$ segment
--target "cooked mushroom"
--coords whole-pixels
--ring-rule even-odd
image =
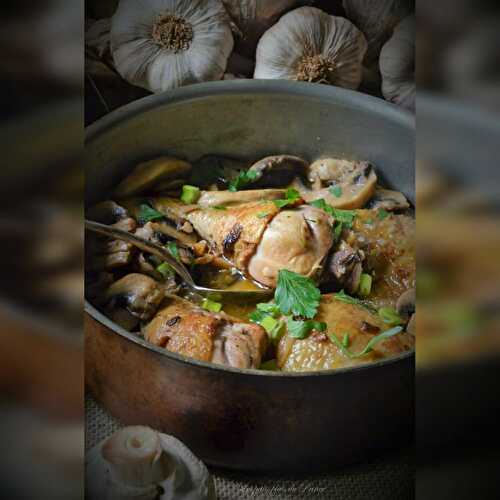
[[[150,277],[137,273],[133,273],[125,276],[114,283],[108,288],[105,294],[106,299],[110,302],[110,307],[124,307],[133,315],[142,320],[148,321],[155,313],[164,297],[164,291],[159,283]]]
[[[178,179],[186,176],[192,168],[190,164],[182,160],[167,156],[163,156],[149,161],[139,163],[132,171],[117,187],[115,191],[115,195],[121,198],[136,195],[142,193],[151,188],[162,189],[162,184],[169,180]]]
[[[416,300],[416,292],[415,288],[411,288],[402,293],[397,301],[396,305],[396,309],[399,315],[407,319],[415,312]]]
[[[276,187],[280,187],[288,185],[296,176],[306,178],[308,163],[300,157],[288,155],[276,155],[266,157],[258,161],[251,166],[249,170],[256,173],[258,177],[251,183],[255,186]]]
[[[145,338],[150,342],[171,351],[204,361],[208,361],[240,368],[256,368],[260,366],[261,358],[267,347],[267,336],[262,327],[254,324],[243,322],[223,313],[211,313],[199,307],[188,301],[175,296],[168,296],[168,303],[152,320],[143,330]]]
[[[194,167],[189,178],[189,183],[197,186],[201,188],[214,188],[218,189],[220,187],[224,189],[227,185],[229,180],[236,176],[240,170],[246,169],[248,165],[246,162],[235,159],[213,155],[207,155],[202,157],[194,163]]]
[[[374,194],[368,204],[366,208],[377,209],[384,209],[388,211],[404,210],[409,208],[409,204],[405,196],[400,192],[382,188],[377,186]]]
[[[372,196],[375,190],[377,178],[374,168],[369,162],[329,158],[317,160],[310,165],[308,179],[312,187],[305,189],[298,184],[299,190],[303,198],[308,202],[322,198],[333,207],[345,209],[353,209],[362,208]]]
[[[417,314],[413,313],[410,318],[406,327],[406,332],[414,336],[416,335],[416,315]]]
[[[91,220],[105,224],[112,224],[117,222],[120,220],[128,218],[128,213],[126,209],[111,200],[107,200],[92,206],[86,212],[86,217]]]
[[[349,294],[353,294],[357,291],[362,271],[362,262],[364,259],[364,255],[362,251],[354,249],[343,240],[337,249],[332,255],[326,268],[326,272],[322,279],[327,282],[332,274],[335,279],[335,283],[339,289],[345,289]]]
[[[251,189],[253,190],[248,190],[233,192],[225,190],[223,191],[203,191],[198,201],[198,205],[203,208],[239,205],[252,202],[261,201],[267,201],[281,199],[285,198],[285,194],[286,190],[282,189]]]

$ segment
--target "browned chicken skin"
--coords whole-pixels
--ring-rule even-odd
[[[285,371],[310,371],[348,367],[371,362],[410,350],[414,345],[414,336],[403,332],[374,345],[373,351],[363,356],[351,359],[324,334],[312,334],[308,338],[301,340],[294,339],[286,335],[280,341],[277,353],[278,366]],[[390,328],[377,316],[364,307],[339,301],[331,295],[323,295],[315,320],[327,323],[327,333],[334,333],[341,342],[347,332],[349,336],[349,350],[354,353],[360,353],[372,337]]]
[[[199,308],[189,301],[173,296],[168,296],[166,305],[143,330],[144,336],[152,344],[163,347],[170,351],[200,360],[240,368],[259,368],[262,356],[267,347],[267,335],[261,326],[242,322],[223,313],[214,314]]]

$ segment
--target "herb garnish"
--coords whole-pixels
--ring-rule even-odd
[[[399,333],[403,330],[401,326],[397,326],[381,333],[370,339],[363,350],[357,353],[352,352],[344,345],[344,341],[341,342],[334,333],[327,334],[329,338],[348,358],[357,358],[365,355],[372,351],[375,345],[382,341],[395,335]],[[344,339],[346,338],[344,335]]]
[[[141,204],[139,208],[139,212],[137,218],[139,223],[142,225],[146,224],[148,222],[156,220],[163,219],[165,216],[147,204]]]
[[[249,170],[245,171],[241,171],[238,176],[229,182],[228,190],[232,192],[236,192],[257,179],[260,174],[256,171]]]
[[[357,214],[355,210],[349,210],[337,209],[326,203],[324,199],[319,199],[311,202],[310,205],[323,210],[330,215],[335,219],[333,227],[334,241],[339,240],[343,230],[346,229],[350,229]]]
[[[214,209],[217,210],[227,210],[227,207],[223,205],[216,205],[211,207]]]
[[[260,220],[260,218],[264,218],[268,216],[269,214],[270,216],[270,212],[260,212],[256,214],[258,215],[257,216]]]
[[[285,269],[279,271],[277,285],[275,293],[275,300],[281,312],[286,315],[291,314],[304,317],[310,319],[315,316],[318,308],[321,296],[320,290],[316,286],[313,280],[309,278]]]
[[[390,307],[381,307],[378,311],[379,317],[387,324],[391,326],[400,325],[404,323],[403,319],[399,315],[396,310]]]
[[[337,185],[329,188],[329,192],[336,197],[339,198],[342,196],[342,187]]]
[[[288,188],[285,194],[286,198],[284,199],[274,200],[273,203],[279,208],[283,208],[286,206],[291,205],[297,202],[301,198],[300,194],[296,189],[292,188]]]
[[[384,209],[379,209],[377,215],[377,216],[379,220],[383,220],[389,216],[390,214],[389,212]]]
[[[327,324],[323,322],[320,322],[312,320],[302,321],[304,320],[296,320],[289,318],[287,322],[287,327],[288,335],[292,338],[299,339],[303,339],[307,337],[312,330],[316,330],[320,332],[324,332],[327,328]]]

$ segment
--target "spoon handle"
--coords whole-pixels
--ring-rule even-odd
[[[93,232],[106,236],[111,237],[125,241],[144,251],[154,255],[167,262],[189,287],[193,289],[197,288],[191,276],[188,271],[181,262],[177,261],[169,252],[166,248],[151,242],[125,231],[103,224],[85,219],[85,228]]]

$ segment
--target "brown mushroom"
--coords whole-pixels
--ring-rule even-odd
[[[174,179],[185,178],[191,169],[191,165],[188,162],[171,157],[163,156],[155,159],[139,163],[132,171],[117,187],[115,191],[115,195],[120,198],[137,195],[148,190],[164,189],[165,183]]]
[[[377,209],[383,209],[389,211],[404,210],[409,208],[409,204],[405,196],[401,192],[377,187],[374,194],[368,204],[366,208]]]
[[[142,320],[146,321],[152,318],[164,297],[164,291],[161,285],[152,278],[143,274],[135,273],[131,273],[120,279],[111,285],[106,291],[105,296],[111,308],[125,308],[133,315]]]
[[[306,177],[308,164],[305,160],[299,157],[290,155],[276,155],[266,157],[256,162],[250,167],[249,171],[257,173],[257,178],[251,183],[255,186],[281,187],[290,183],[295,177]]]
[[[375,190],[377,178],[374,168],[369,162],[330,158],[318,159],[310,165],[308,178],[311,187],[307,188],[297,185],[303,198],[308,202],[322,198],[333,207],[345,209],[355,209],[362,208],[371,198]]]
[[[416,292],[415,288],[411,288],[402,293],[396,303],[396,309],[399,315],[406,319],[407,319],[415,312],[416,300]]]

